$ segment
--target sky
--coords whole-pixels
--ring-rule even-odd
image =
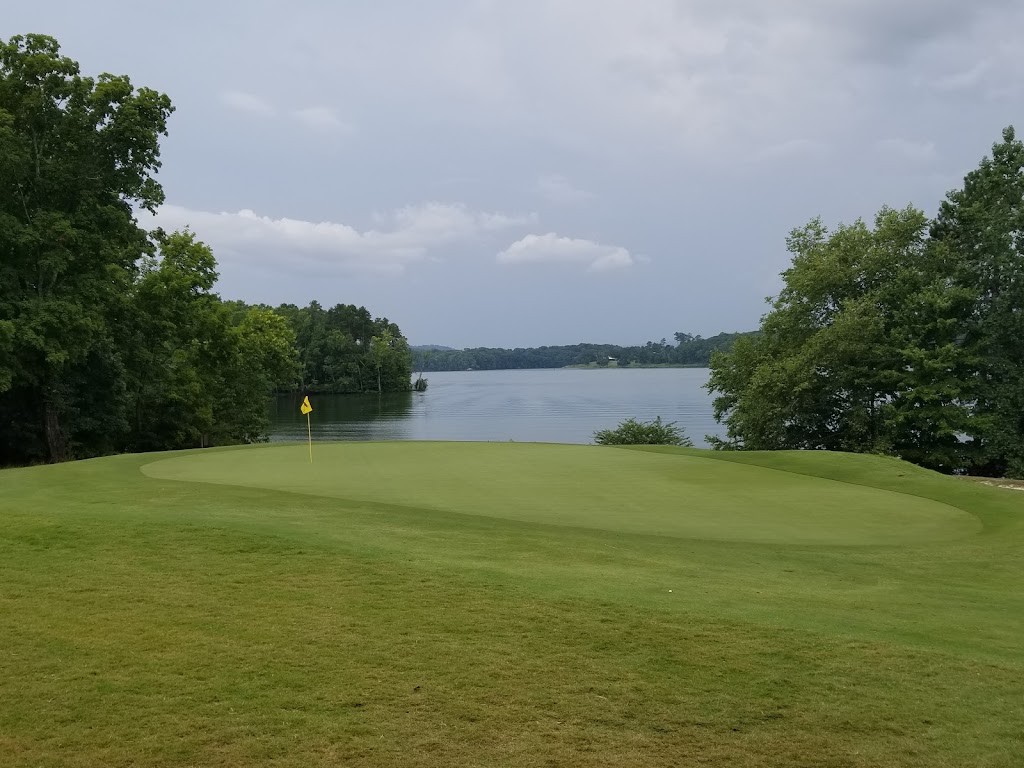
[[[212,247],[219,263],[221,296],[256,303],[352,303],[397,322],[412,344],[515,347],[590,342],[637,344],[683,332],[705,335],[755,329],[787,266],[786,234],[818,215],[831,227],[911,203],[931,214],[1012,123],[1024,131],[1024,4],[1016,0],[468,0],[178,2],[39,0],[7,6],[0,20],[0,37],[31,32],[53,35],[86,74],[127,74],[135,84],[167,93],[176,107],[162,146],[164,205],[143,227],[189,228]]]

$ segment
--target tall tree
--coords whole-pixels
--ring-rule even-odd
[[[240,441],[253,442],[264,440],[269,423],[268,398],[275,391],[288,391],[296,388],[300,370],[294,334],[286,319],[267,308],[251,308],[232,331],[234,350],[225,367],[218,413],[222,422],[222,439],[232,442]]]
[[[372,336],[368,356],[369,363],[376,373],[377,390],[378,394],[382,392],[382,373],[385,365],[393,354],[392,346],[394,342],[394,337],[389,328],[384,327],[379,334]]]
[[[397,324],[391,322],[386,318],[379,318],[374,322],[380,334],[388,337],[387,347],[389,351],[385,358],[381,371],[382,390],[390,392],[409,391],[411,384],[412,362],[412,353],[407,341]]]
[[[159,167],[159,137],[166,134],[166,122],[173,108],[167,96],[147,88],[135,88],[127,77],[104,74],[95,79],[81,75],[77,63],[61,55],[56,39],[40,35],[27,35],[0,42],[0,321],[6,328],[0,341],[8,347],[7,363],[0,364],[0,384],[10,379],[11,398],[42,421],[48,458],[54,461],[67,457],[75,434],[64,421],[74,406],[73,379],[84,369],[99,364],[112,347],[109,310],[129,288],[137,258],[148,249],[145,233],[135,224],[133,205],[150,211],[163,201],[163,191],[152,175]]]
[[[1003,130],[1002,141],[993,146],[992,153],[965,177],[963,188],[949,193],[930,231],[945,257],[944,269],[953,283],[973,297],[969,311],[964,314],[961,328],[963,344],[978,365],[969,380],[968,400],[972,403],[973,417],[968,427],[971,470],[986,474],[1024,476],[1024,146],[1012,127]]]
[[[14,376],[14,363],[12,352],[14,333],[14,324],[10,321],[0,321],[0,394],[10,389]]]
[[[221,375],[232,352],[228,340],[230,324],[228,313],[212,291],[218,276],[213,252],[188,232],[166,234],[159,230],[153,234],[159,256],[144,260],[133,294],[133,305],[124,334],[133,416],[131,448],[135,450],[160,450],[185,447],[198,447],[205,443],[215,427],[214,399],[215,379]]]
[[[213,291],[218,276],[213,251],[188,231],[168,234],[158,230],[152,235],[159,248],[158,257],[145,260],[133,294],[133,311],[125,334],[130,386],[129,397],[135,408],[130,446],[137,450],[167,449],[262,440],[268,423],[267,398],[276,387],[294,388],[299,368],[295,347],[295,335],[285,319],[267,308],[245,308],[221,301]]]

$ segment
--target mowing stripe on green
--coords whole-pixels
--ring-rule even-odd
[[[153,478],[249,487],[539,523],[682,538],[801,544],[884,545],[949,540],[969,536],[981,529],[980,521],[962,510],[933,500],[757,466],[718,461],[687,454],[619,450],[593,446],[505,443],[439,443],[389,442],[316,444],[314,464],[309,463],[305,445],[272,446],[212,453],[192,453],[145,464],[141,471]]]

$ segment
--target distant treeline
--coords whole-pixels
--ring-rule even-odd
[[[558,368],[576,365],[618,366],[679,365],[707,366],[714,351],[729,351],[737,339],[752,333],[722,333],[709,338],[678,332],[674,336],[675,344],[670,344],[663,338],[658,342],[650,341],[641,346],[621,346],[606,344],[584,344],[530,348],[477,348],[458,350],[433,347],[413,347],[413,366],[415,370],[431,371]]]

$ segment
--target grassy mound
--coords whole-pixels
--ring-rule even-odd
[[[310,465],[305,445],[178,456],[143,466],[143,473],[155,478],[266,488],[364,502],[623,532],[704,539],[857,545],[912,543],[969,536],[981,528],[978,520],[965,511],[932,500],[785,471],[713,460],[700,451],[689,454],[610,450],[606,448],[543,444],[392,443],[340,443],[317,446],[315,461]]]
[[[734,454],[658,448],[629,449],[511,444],[400,444],[317,445],[313,466],[299,446],[129,456],[0,472],[0,766],[422,765],[1016,766],[1023,751],[1024,494],[947,478],[881,457],[822,454]]]

